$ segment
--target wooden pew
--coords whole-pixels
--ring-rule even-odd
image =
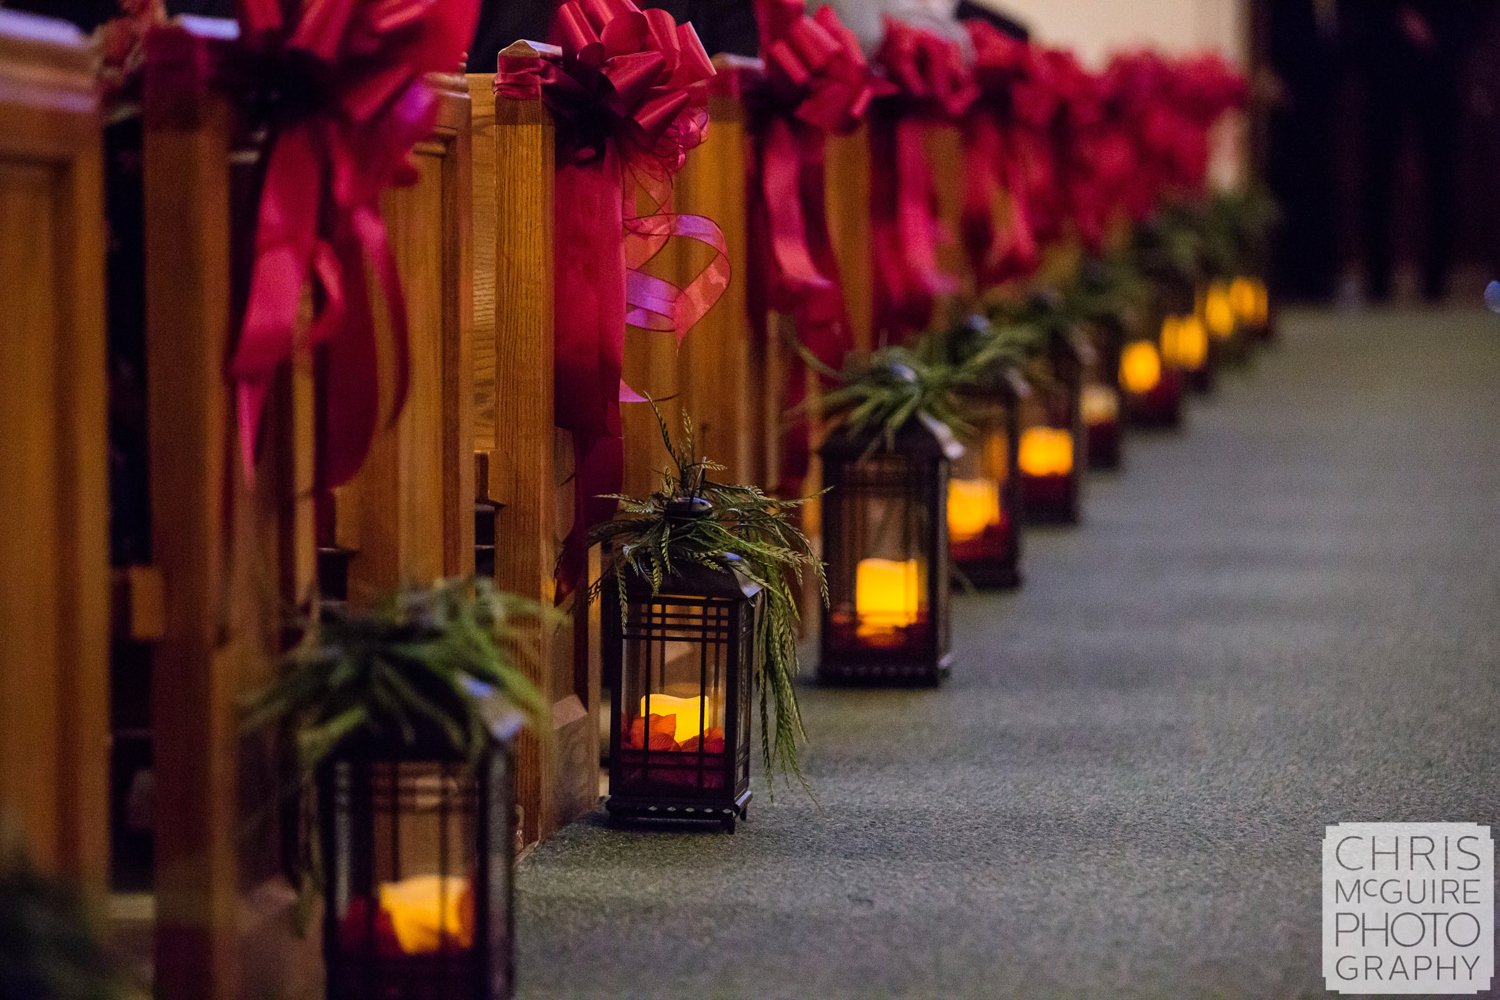
[[[675,181],[674,200],[676,211],[706,216],[716,222],[724,234],[731,270],[731,282],[721,299],[687,335],[675,359],[683,406],[694,419],[697,451],[728,467],[722,475],[732,482],[768,483],[768,421],[780,418],[764,391],[780,382],[767,376],[767,331],[752,329],[747,302],[749,268],[747,170],[750,142],[743,100],[733,92],[711,92],[708,104],[710,123],[706,140],[688,156]],[[681,239],[673,249],[678,284],[684,284],[700,271],[708,256],[705,246]],[[721,55],[713,60],[722,80],[727,80],[740,71],[745,59]]]
[[[359,475],[336,491],[333,543],[354,553],[349,568],[349,600],[367,606],[397,586],[471,574],[474,566],[474,433],[472,327],[473,271],[471,253],[470,103],[467,83],[455,75],[432,80],[441,97],[439,119],[430,138],[416,146],[413,157],[420,178],[415,185],[386,191],[381,202],[407,305],[410,339],[410,388],[405,407],[393,425],[379,434]]]
[[[260,153],[246,138],[231,101],[210,87],[186,90],[173,85],[173,100],[147,107],[143,136],[152,552],[163,583],[163,635],[154,652],[153,715],[156,802],[155,981],[156,994],[180,1000],[295,994],[317,982],[316,941],[296,939],[287,922],[295,895],[282,877],[274,819],[275,776],[264,741],[242,738],[238,730],[240,700],[267,682],[281,643],[285,608],[311,593],[314,579],[313,468],[314,390],[310,358],[278,380],[268,404],[260,458],[252,485],[237,460],[229,422],[230,390],[224,375],[227,340],[243,289],[254,210],[252,179]],[[166,68],[147,59],[147,92]]]
[[[830,234],[839,268],[856,350],[867,351],[873,349],[873,270],[871,252],[869,142],[868,125],[863,125],[847,136],[830,136],[827,143],[826,162],[826,201]]]
[[[500,587],[551,605],[556,597],[554,574],[562,540],[573,520],[572,437],[554,426],[553,223],[554,129],[541,101],[496,97],[491,74],[472,74],[467,78],[473,113],[473,175],[475,448],[485,457],[487,497],[503,505],[497,519],[496,581]],[[552,708],[553,731],[546,740],[526,733],[517,746],[517,797],[526,840],[537,840],[597,805],[600,743],[593,712],[600,703],[597,645],[598,608],[587,608],[571,594],[560,608],[571,617],[568,626],[538,638],[544,664],[532,677]],[[522,41],[505,49],[506,55],[536,57],[538,49]],[[591,578],[599,573],[597,556],[589,568]]]
[[[957,278],[960,298],[968,302],[976,292],[976,281],[963,248],[961,219],[963,204],[964,166],[962,135],[958,125],[938,121],[927,126],[925,145],[932,169],[943,232],[937,250],[938,263],[943,272]],[[940,304],[935,321],[943,320],[943,309]]]
[[[45,870],[74,876],[96,891],[104,887],[108,848],[107,802],[109,574],[106,534],[106,417],[101,130],[89,47],[71,25],[0,10],[0,299],[6,306],[0,341],[0,637],[0,818],[17,826],[31,855]]]

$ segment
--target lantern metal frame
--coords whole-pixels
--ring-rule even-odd
[[[1216,369],[1228,367],[1246,367],[1253,359],[1250,327],[1245,323],[1230,309],[1233,325],[1228,335],[1217,335],[1209,322],[1209,297],[1216,292],[1226,297],[1224,305],[1229,306],[1227,298],[1229,279],[1217,278],[1206,283],[1198,289],[1195,298],[1195,312],[1203,325],[1210,344],[1210,361]]]
[[[521,716],[496,702],[487,746],[477,762],[465,761],[439,733],[418,731],[411,741],[366,737],[349,741],[319,767],[316,778],[319,838],[325,873],[323,940],[327,1000],[493,1000],[512,996],[514,987],[514,890],[513,877],[515,822],[513,741],[521,726]],[[390,948],[394,935],[381,937],[379,887],[403,877],[402,840],[405,820],[435,813],[437,821],[437,876],[465,876],[472,899],[472,943],[467,947],[455,940],[449,948],[446,924],[439,928],[439,948],[422,954],[406,954]],[[450,834],[456,833],[462,857],[452,857]]]
[[[1022,423],[1022,435],[1029,426],[1047,426],[1068,431],[1072,444],[1072,463],[1067,473],[1059,475],[1033,475],[1019,469],[1022,510],[1027,524],[1077,524],[1081,519],[1085,473],[1087,466],[1087,439],[1082,417],[1081,398],[1084,370],[1092,355],[1092,348],[1080,333],[1053,331],[1049,334],[1045,358],[1047,373],[1033,388],[1033,397],[1027,408],[1041,413],[1040,423]]]
[[[821,508],[821,538],[830,598],[822,610],[817,678],[825,684],[903,684],[937,686],[952,668],[950,591],[952,572],[946,510],[952,461],[963,449],[940,423],[937,430],[918,418],[905,424],[888,443],[879,432],[852,435],[839,430],[829,435],[819,450],[825,492]],[[859,642],[856,597],[858,564],[870,554],[856,550],[854,540],[861,532],[860,504],[867,500],[894,501],[905,508],[900,519],[907,551],[914,551],[927,568],[921,596],[927,611],[926,628],[912,630],[909,641],[883,645]]]
[[[982,466],[989,447],[989,440],[998,428],[1005,437],[1004,475],[997,484],[1002,523],[998,530],[987,530],[981,538],[970,541],[955,541],[949,527],[949,551],[955,578],[981,588],[1009,589],[1020,586],[1023,579],[1021,569],[1022,543],[1022,506],[1018,465],[1021,402],[1030,395],[1031,387],[1015,369],[1008,369],[986,392],[969,392],[971,420],[979,432],[969,450]],[[957,464],[964,459],[955,459],[950,469],[950,483],[958,477]]]
[[[1095,363],[1090,366],[1086,383],[1100,385],[1113,391],[1116,397],[1117,407],[1115,418],[1109,422],[1097,424],[1084,423],[1088,469],[1114,471],[1123,467],[1125,404],[1125,394],[1119,383],[1119,372],[1124,336],[1124,330],[1097,322],[1091,330],[1091,342],[1095,355]]]
[[[607,586],[603,598],[603,661],[612,678],[609,762],[609,793],[605,806],[611,816],[623,820],[714,821],[733,834],[737,819],[748,819],[753,681],[759,655],[756,632],[763,588],[739,574],[694,565],[684,568],[657,587],[633,574],[626,577],[623,621],[617,587]],[[724,750],[707,751],[700,718],[700,741],[696,750],[653,749],[645,739],[640,747],[626,747],[627,697],[640,688],[648,698],[640,718],[649,719],[653,667],[663,680],[668,669],[667,644],[697,646],[699,691],[724,690]],[[644,673],[633,686],[627,673],[634,669]]]
[[[1140,429],[1172,429],[1182,426],[1184,409],[1184,386],[1181,370],[1162,354],[1158,339],[1141,337],[1141,342],[1149,344],[1156,352],[1160,368],[1157,384],[1145,392],[1132,392],[1126,387],[1123,378],[1119,379],[1123,415],[1129,426]]]

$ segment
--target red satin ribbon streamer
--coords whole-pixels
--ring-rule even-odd
[[[292,93],[295,100],[270,104],[270,137],[257,213],[255,249],[243,322],[228,367],[235,386],[241,456],[248,475],[253,465],[267,394],[278,369],[307,347],[320,347],[326,375],[320,481],[326,487],[350,480],[363,462],[380,419],[376,328],[366,275],[372,274],[386,302],[393,376],[391,419],[403,405],[409,382],[405,301],[378,202],[383,189],[416,181],[408,156],[413,144],[431,131],[438,101],[423,78],[430,72],[455,69],[472,34],[478,5],[471,0],[307,0],[290,23],[277,0],[240,0],[241,47],[254,89],[264,94]],[[314,318],[305,333],[299,332],[299,312],[308,283],[313,285]]]
[[[711,220],[670,210],[671,177],[706,134],[707,117],[698,83],[714,75],[713,67],[690,24],[679,25],[662,10],[641,11],[629,0],[571,0],[560,8],[551,34],[562,55],[541,60],[501,57],[497,69],[496,94],[519,99],[541,97],[553,112],[558,130],[559,163],[555,192],[555,420],[574,434],[577,517],[565,541],[557,575],[559,597],[571,592],[582,578],[587,526],[611,516],[615,503],[600,496],[619,491],[624,468],[619,402],[641,399],[622,382],[625,325],[682,336],[718,301],[730,279],[724,236]],[[709,263],[683,287],[646,273],[644,267],[674,236],[699,241],[714,250]],[[648,201],[644,213],[636,210],[637,188]]]
[[[937,297],[957,291],[957,280],[939,270],[936,250],[943,233],[934,183],[922,139],[928,122],[959,119],[978,94],[957,42],[931,32],[888,18],[885,36],[877,55],[893,88],[871,117],[871,231],[875,287],[874,320],[877,336],[896,342],[929,324]]]
[[[836,368],[852,344],[839,272],[827,226],[824,167],[826,134],[851,132],[864,116],[873,94],[873,79],[857,40],[828,6],[807,17],[800,0],[761,0],[756,5],[766,69],[750,100],[755,112],[755,143],[749,162],[751,203],[749,217],[752,253],[751,314],[757,329],[765,330],[770,309],[793,318],[800,343],[823,363]],[[779,496],[799,494],[810,464],[809,426],[800,418],[781,437],[780,479],[775,488]],[[787,411],[800,411],[806,397],[807,375],[800,357],[789,348],[784,354],[783,405]]]

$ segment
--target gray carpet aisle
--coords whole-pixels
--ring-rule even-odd
[[[523,997],[1289,997],[1320,995],[1319,846],[1325,823],[1354,820],[1500,821],[1500,318],[1482,312],[1286,315],[1283,343],[1193,407],[1185,434],[1132,438],[1124,475],[1093,479],[1083,528],[1028,535],[1027,584],[1018,594],[959,597],[954,626],[958,663],[947,687],[919,692],[805,691],[810,767],[821,809],[794,791],[769,800],[758,777],[750,821],[736,835],[619,831],[579,823],[534,852],[519,868],[519,970]]]

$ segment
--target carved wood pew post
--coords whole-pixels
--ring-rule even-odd
[[[314,574],[312,489],[313,391],[310,358],[278,378],[268,402],[255,480],[249,483],[232,444],[230,388],[225,377],[226,346],[246,276],[255,201],[251,196],[257,154],[229,100],[202,80],[185,90],[172,68],[147,58],[147,92],[172,69],[171,100],[148,104],[143,135],[150,461],[153,555],[162,577],[165,630],[155,652],[152,703],[156,791],[156,988],[159,995],[190,1000],[284,993],[298,975],[316,976],[311,943],[294,941],[284,925],[294,895],[280,878],[266,803],[277,789],[262,740],[240,738],[239,701],[269,678],[287,606],[310,593]]]
[[[31,855],[44,870],[74,877],[94,892],[104,889],[107,864],[109,570],[107,549],[106,418],[101,127],[89,48],[70,24],[0,10],[0,301],[5,302],[0,338],[0,649],[0,813],[16,824]]]
[[[749,142],[745,106],[733,81],[747,60],[721,54],[713,58],[719,75],[713,79],[708,102],[710,124],[705,141],[689,154],[675,181],[674,210],[712,219],[723,232],[731,269],[730,285],[719,301],[683,340],[677,359],[683,405],[694,420],[696,451],[726,466],[726,481],[766,484],[767,401],[760,390],[768,381],[765,332],[751,329],[747,295],[749,272],[747,177]],[[708,249],[693,241],[678,240],[675,248],[678,283],[683,286],[702,269]]]
[[[933,175],[943,233],[937,248],[937,263],[944,274],[957,278],[960,301],[971,301],[977,290],[977,283],[970,267],[961,239],[964,177],[964,148],[960,126],[949,122],[935,122],[927,126],[924,144]],[[942,321],[945,317],[941,301],[934,317],[934,322]]]
[[[873,274],[870,210],[871,187],[870,172],[869,125],[863,124],[848,135],[831,135],[827,141],[825,189],[830,234],[839,268],[851,325],[852,340],[856,351],[870,351],[873,347]]]
[[[540,100],[496,96],[492,74],[470,74],[468,80],[474,121],[473,172],[475,448],[486,456],[488,483],[480,485],[488,499],[503,505],[497,517],[495,576],[498,586],[551,606],[556,596],[554,577],[561,540],[573,520],[572,437],[554,424],[553,191],[556,141],[550,115]],[[517,797],[527,841],[540,839],[596,805],[598,794],[598,734],[590,710],[599,704],[597,657],[589,658],[589,643],[597,634],[597,613],[574,594],[561,605],[571,622],[554,633],[537,636],[543,662],[532,678],[552,708],[553,731],[546,740],[524,733],[517,747]],[[546,47],[519,41],[502,51],[506,57],[537,58]]]
[[[335,491],[333,539],[320,539],[355,551],[349,567],[349,599],[357,605],[369,605],[399,585],[428,583],[442,577],[470,575],[474,565],[474,459],[472,321],[470,102],[466,82],[454,75],[431,79],[440,99],[439,119],[430,137],[416,145],[413,155],[419,178],[415,185],[386,191],[381,204],[406,299],[410,340],[410,384],[406,404],[394,424],[378,434],[363,468],[351,482]]]

